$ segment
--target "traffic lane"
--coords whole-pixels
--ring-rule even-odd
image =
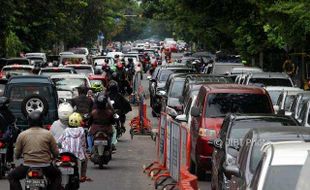
[[[146,99],[147,109],[147,115],[150,120],[152,124],[152,128],[153,130],[156,129],[156,130],[158,129],[159,119],[160,118],[153,117],[151,113],[151,108],[149,103],[149,99]],[[199,187],[201,189],[207,190],[211,190],[211,183],[208,181],[198,181]],[[148,83],[144,81],[142,81],[143,88],[147,90],[148,90]],[[144,78],[146,78],[145,76]]]
[[[80,190],[99,190],[101,189],[112,190],[139,189],[139,190],[154,189],[154,185],[152,181],[143,173],[143,165],[148,164],[154,161],[156,155],[155,150],[155,143],[151,140],[150,136],[134,136],[132,141],[129,132],[129,123],[131,119],[138,115],[138,111],[137,107],[133,107],[133,111],[128,114],[128,118],[126,124],[127,131],[120,139],[117,145],[116,144],[117,152],[112,156],[112,160],[103,169],[99,169],[98,165],[94,165],[89,159],[88,166],[87,175],[94,181],[90,182],[81,183]],[[0,190],[9,190],[9,185],[8,180],[2,179],[0,182]],[[22,186],[24,186],[24,182],[22,180]]]
[[[155,158],[155,144],[149,136],[141,136],[135,135],[132,141],[129,132],[129,124],[130,120],[138,115],[138,111],[137,107],[133,107],[133,111],[129,113],[127,118],[126,125],[127,130],[125,134],[120,138],[118,143],[116,146],[117,149],[116,154],[113,154],[112,159],[105,168],[101,170],[96,166],[93,163],[89,162],[88,171],[88,176],[93,179],[93,182],[88,182],[82,183],[80,189],[85,190],[105,189],[110,190],[141,189],[154,189],[152,181],[147,178],[145,174],[143,174],[143,165],[151,163]]]

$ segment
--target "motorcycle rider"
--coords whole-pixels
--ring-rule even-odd
[[[102,93],[100,93],[97,97],[95,102],[96,106],[91,113],[89,122],[90,126],[89,133],[92,137],[99,131],[103,131],[112,138],[113,133],[113,129],[112,125],[114,122],[114,116],[113,118],[114,113],[113,109],[108,105],[108,100],[106,96]],[[109,142],[109,146],[111,146],[111,142]],[[89,145],[89,147],[93,147],[91,146]]]
[[[72,106],[77,110],[75,111],[79,113],[85,118],[83,119],[87,119],[89,116],[90,112],[91,112],[93,107],[93,103],[92,99],[87,96],[88,89],[85,87],[79,87],[78,89],[79,93],[79,96],[72,99]]]
[[[66,128],[68,128],[68,126],[69,116],[73,113],[73,109],[70,103],[66,102],[62,103],[61,103],[58,108],[58,115],[59,119],[53,122],[52,126],[51,126],[50,130],[56,141],[59,139],[59,138],[63,133]]]
[[[56,190],[61,189],[61,172],[55,167],[51,165],[52,160],[58,157],[59,153],[58,147],[56,142],[50,131],[43,128],[43,122],[42,124],[43,117],[42,113],[38,111],[34,111],[28,114],[28,123],[30,128],[20,133],[17,139],[15,146],[15,157],[18,159],[23,157],[23,164],[17,167],[8,174],[8,178],[10,185],[10,190],[22,190],[22,188],[19,180],[25,178],[28,171],[30,167],[37,167],[41,168],[45,176],[51,181],[49,189]]]
[[[87,165],[88,159],[87,161],[86,146],[86,140],[84,130],[81,126],[83,120],[82,116],[79,113],[75,112],[69,116],[68,121],[68,125],[69,127],[64,130],[63,134],[59,137],[58,142],[61,146],[60,152],[69,152],[74,154],[81,162],[81,176],[80,181],[83,182],[87,181],[91,181],[91,179],[86,176],[87,169]]]
[[[119,89],[118,83],[115,81],[110,81],[108,85],[107,92],[108,97],[112,100],[114,101],[113,107],[118,115],[119,115],[121,124],[121,127],[125,130],[124,124],[126,120],[126,114],[132,110],[130,103],[120,94]]]
[[[14,126],[15,124],[16,119],[15,117],[8,107],[9,103],[9,99],[6,97],[0,97],[0,135],[1,133],[0,138],[2,138],[8,145],[7,144],[7,149],[6,160],[8,163],[13,162],[13,156],[14,152],[13,149],[13,145],[17,137],[17,134],[18,132]]]
[[[132,58],[128,58],[128,64],[126,65],[126,69],[128,69],[128,73],[127,71],[128,75],[128,80],[131,81],[132,81],[133,77],[135,73],[135,66]]]

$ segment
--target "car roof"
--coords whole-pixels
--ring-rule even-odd
[[[256,119],[271,118],[269,119],[276,118],[274,119],[278,118],[283,119],[281,118],[286,119],[291,119],[291,117],[282,115],[274,114],[245,114],[235,113],[233,113],[228,116],[232,118],[235,120],[247,120]]]
[[[271,164],[272,166],[281,165],[304,165],[305,162],[308,157],[309,152],[310,148],[310,144],[309,142],[297,141],[286,141],[282,142],[275,142],[265,145],[262,149],[263,152],[267,152],[269,148],[271,148],[273,156]]]
[[[287,74],[279,72],[262,72],[260,73],[251,73],[252,78],[289,78],[289,76]]]
[[[263,87],[268,91],[297,91],[302,90],[302,89],[295,87],[278,86],[266,86],[268,87]]]
[[[250,73],[263,72],[263,70],[257,67],[235,67],[231,69],[231,74],[237,74]]]
[[[233,84],[227,83],[229,84],[203,84],[201,88],[204,88],[208,90],[208,91],[219,92],[234,92],[232,93],[243,92],[261,94],[266,94],[266,91],[262,88],[254,86],[244,85],[237,84]]]
[[[299,139],[301,140],[308,141],[310,140],[310,129],[305,127],[297,126],[288,126],[284,127],[261,127],[249,130],[258,138],[256,139],[263,139],[267,141],[279,141]]]
[[[23,76],[12,76],[9,80],[7,84],[25,83],[44,83],[53,84],[53,82],[49,79],[50,78],[46,76],[32,75],[27,75]]]
[[[61,74],[57,75],[53,75],[49,77],[52,79],[57,78],[78,78],[87,79],[87,77],[83,74],[69,74],[67,75]]]
[[[73,68],[71,67],[85,67],[92,68],[92,66],[87,64],[67,64],[69,65],[64,65],[65,68],[69,67]]]
[[[56,70],[54,71],[61,70],[68,70],[69,71],[74,70],[74,68],[68,67],[44,67],[46,68],[41,68],[41,71],[50,70]]]

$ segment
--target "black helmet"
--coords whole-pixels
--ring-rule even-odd
[[[108,88],[110,92],[118,92],[118,83],[116,81],[112,80],[111,80],[108,85]]]
[[[43,121],[43,116],[42,112],[38,111],[32,111],[32,112],[28,114],[28,123],[30,127],[35,126],[43,127],[42,126],[43,124],[42,119]]]
[[[128,62],[131,62],[129,63],[133,62],[133,58],[128,58]]]
[[[104,109],[106,106],[108,101],[106,96],[104,94],[100,94],[97,98],[96,101],[97,107],[100,109]]]
[[[0,97],[0,108],[8,107],[9,103],[9,98],[2,96],[4,97]]]

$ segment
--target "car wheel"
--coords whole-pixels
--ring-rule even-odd
[[[39,111],[43,113],[43,115],[46,115],[48,111],[48,104],[47,100],[43,97],[39,95],[35,94],[25,97],[21,104],[21,110],[24,116],[27,117],[29,113],[33,112],[34,111]]]

